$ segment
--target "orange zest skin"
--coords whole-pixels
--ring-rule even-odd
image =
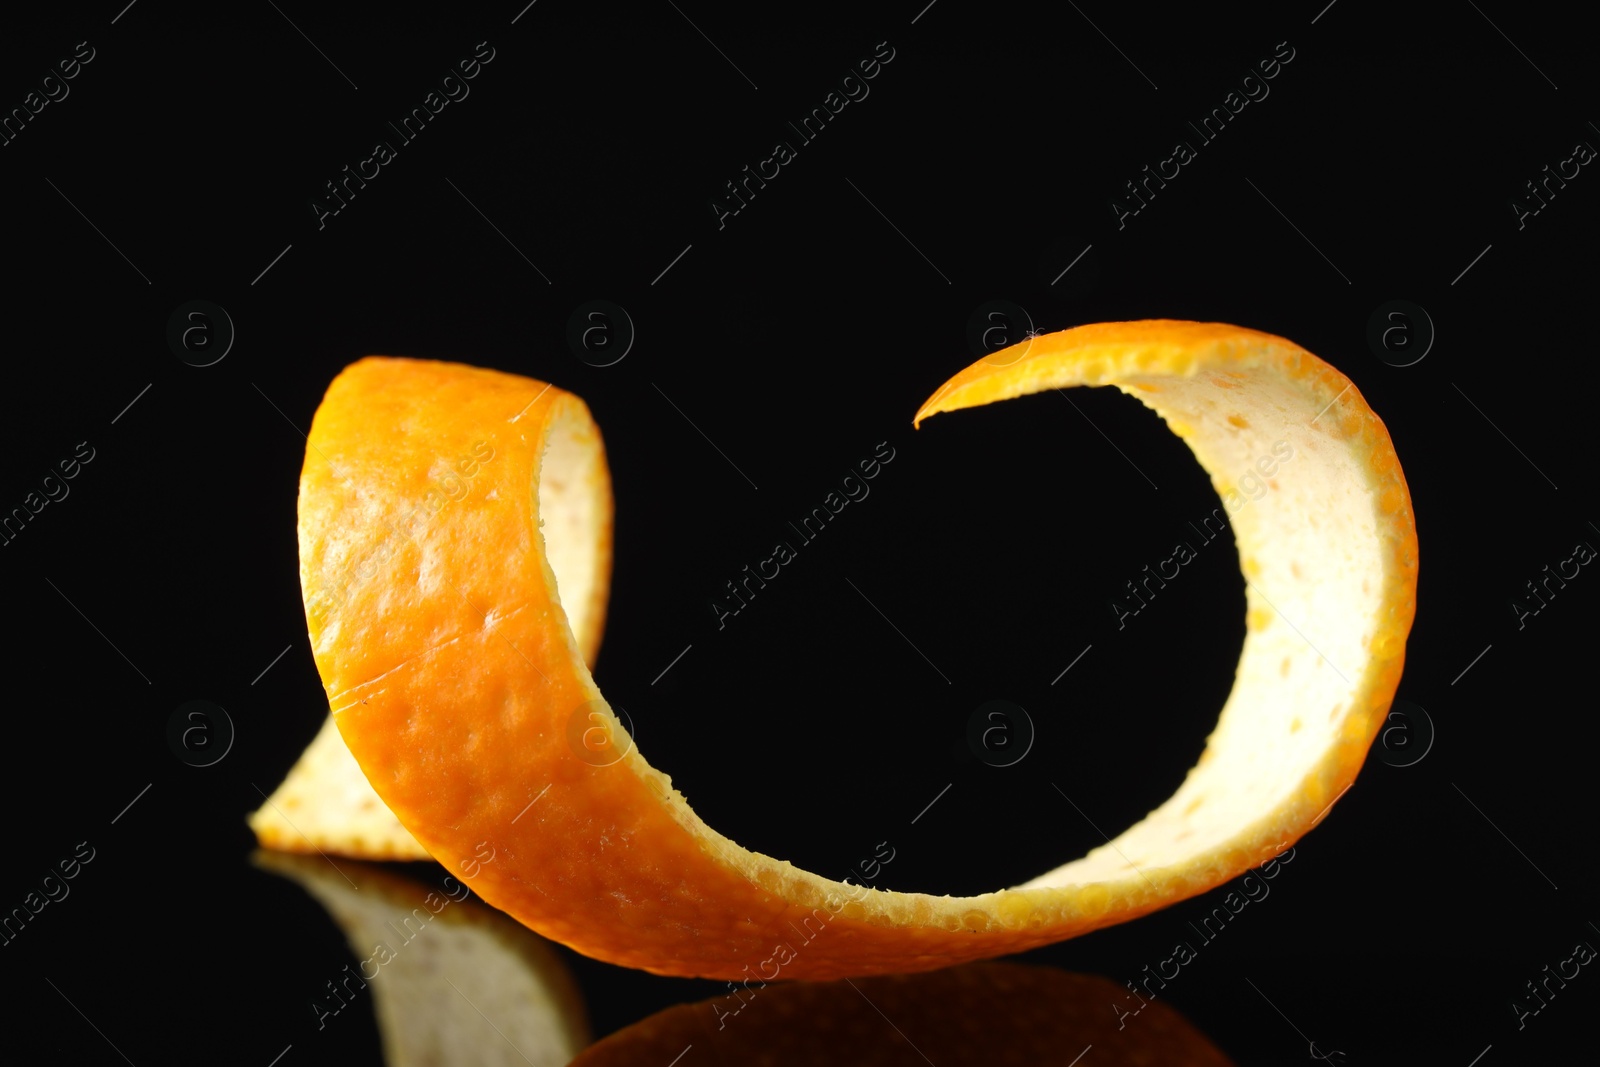
[[[453,364],[370,358],[350,366],[333,383],[311,426],[300,497],[301,567],[314,653],[341,734],[379,796],[424,847],[491,905],[584,954],[657,973],[722,979],[827,978],[916,971],[1027,950],[1131,919],[1203,892],[1269,859],[1316,824],[1354,779],[1394,697],[1415,605],[1416,539],[1409,494],[1386,430],[1348,379],[1290,341],[1233,326],[1162,321],[1095,325],[1032,339],[954,376],[916,418],[1051,388],[1115,384],[1152,406],[1192,447],[1217,484],[1280,435],[1298,450],[1267,493],[1234,518],[1251,611],[1238,682],[1202,760],[1173,799],[1108,845],[1020,887],[964,898],[873,890],[834,882],[741,847],[706,826],[629,741],[592,680],[546,559],[568,559],[559,581],[589,590],[575,610],[593,628],[605,590],[581,576],[610,558],[610,493],[598,431],[578,398],[539,382]],[[331,603],[312,594],[376,551],[387,529],[426,506],[443,458],[468,453],[477,441],[494,449],[467,493],[390,546],[380,572]],[[567,556],[558,536],[593,540],[596,552]]]

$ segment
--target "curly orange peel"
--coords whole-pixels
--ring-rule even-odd
[[[1142,400],[1187,442],[1224,497],[1230,473],[1255,469],[1267,488],[1231,515],[1247,586],[1247,633],[1233,690],[1199,762],[1173,797],[1106,845],[1017,887],[964,898],[883,891],[832,881],[742,847],[708,827],[629,740],[589,674],[609,577],[611,497],[600,433],[580,399],[541,382],[461,365],[371,357],[348,367],[332,384],[311,426],[300,495],[301,570],[314,653],[340,733],[378,795],[419,844],[499,909],[586,955],[658,973],[717,978],[828,978],[923,970],[1035,948],[1128,920],[1201,893],[1267,860],[1315,826],[1354,779],[1395,695],[1415,606],[1417,544],[1409,493],[1387,431],[1347,378],[1302,348],[1273,335],[1221,324],[1149,321],[1092,325],[1033,338],[959,372],[922,407],[915,419],[1052,388],[1113,385]],[[451,457],[492,449],[461,499],[430,507]],[[1294,459],[1267,476],[1257,461],[1284,442]],[[349,587],[348,574],[383,549],[378,573]]]

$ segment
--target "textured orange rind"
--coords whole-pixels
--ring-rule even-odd
[[[314,653],[340,731],[378,794],[420,843],[485,899],[536,930],[594,957],[659,973],[724,978],[822,978],[923,970],[1030,949],[1127,920],[1205,891],[1272,857],[1318,822],[1356,776],[1396,690],[1415,604],[1417,546],[1408,491],[1386,430],[1345,376],[1287,340],[1227,325],[1160,321],[1095,325],[1035,338],[957,374],[918,413],[916,419],[1049,388],[1112,384],[1137,396],[1186,440],[1226,500],[1230,475],[1283,440],[1295,459],[1266,480],[1268,491],[1231,514],[1251,608],[1237,682],[1199,764],[1173,798],[1104,847],[1016,888],[966,898],[874,890],[832,881],[743,848],[707,827],[628,739],[594,684],[556,590],[557,577],[591,611],[597,542],[609,552],[609,490],[598,432],[581,400],[539,382],[457,365],[371,358],[351,366],[332,383],[310,431],[300,502],[302,584],[309,597],[424,499],[437,458],[486,441],[502,459],[483,468],[481,491],[446,509],[395,552],[381,580],[364,583],[333,607],[307,608]],[[817,931],[778,965],[774,945]]]

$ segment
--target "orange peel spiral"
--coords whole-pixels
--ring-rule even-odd
[[[1033,338],[960,371],[920,408],[914,420],[1053,388],[1112,385],[1140,399],[1186,441],[1222,496],[1236,491],[1225,479],[1253,469],[1265,490],[1231,515],[1248,596],[1247,631],[1234,686],[1199,762],[1171,798],[1106,845],[1018,886],[966,897],[883,891],[833,881],[743,848],[706,825],[630,740],[589,674],[609,581],[612,503],[601,436],[581,399],[545,383],[463,365],[372,357],[349,366],[331,385],[310,430],[299,503],[301,574],[314,653],[339,733],[380,799],[418,843],[489,902],[540,933],[591,956],[657,973],[722,979],[831,978],[924,970],[1031,949],[1138,917],[1210,889],[1269,859],[1316,825],[1354,780],[1394,698],[1415,608],[1417,543],[1409,492],[1387,430],[1348,378],[1290,340],[1235,326],[1161,320],[1091,325]],[[485,454],[460,497],[438,498],[458,457]],[[1291,463],[1261,464],[1280,442],[1293,450]]]

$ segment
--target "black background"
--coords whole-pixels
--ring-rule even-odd
[[[82,1063],[256,1063],[363,1063],[380,1055],[367,1002],[318,1028],[308,1003],[352,957],[334,923],[294,885],[251,868],[245,815],[276,785],[326,713],[299,600],[293,511],[305,429],[330,378],[368,352],[456,360],[545,379],[586,398],[605,434],[618,505],[613,600],[596,679],[702,817],[741,843],[835,878],[889,840],[883,888],[967,894],[1021,881],[1092,848],[1165,800],[1197,757],[1229,687],[1244,629],[1237,556],[1220,540],[1121,632],[1107,600],[1218,501],[1186,447],[1135,401],[1111,389],[1044,394],[909,425],[918,404],[969,362],[968,316],[993,298],[1021,305],[1039,330],[1156,316],[1236,323],[1292,338],[1349,375],[1390,429],[1413,495],[1421,550],[1419,606],[1398,697],[1426,709],[1437,735],[1420,763],[1369,766],[1261,902],[1172,983],[1165,997],[1241,1064],[1309,1062],[1304,1035],[1358,1063],[1535,1063],[1581,1033],[1600,991],[1587,969],[1520,1030],[1510,1001],[1596,929],[1593,646],[1600,581],[1586,569],[1521,630],[1510,603],[1526,581],[1600,537],[1592,484],[1594,239],[1600,180],[1586,167],[1520,228],[1510,200],[1581,141],[1600,146],[1591,45],[1563,9],[1460,3],[1405,22],[1377,3],[1231,5],[830,4],[714,9],[692,4],[385,5],[363,13],[252,3],[235,10],[113,3],[5,19],[0,105],[9,110],[84,39],[96,57],[0,154],[8,347],[0,508],[14,508],[83,440],[96,458],[0,552],[8,632],[5,911],[85,839],[97,850],[71,889],[1,949],[10,1049]],[[720,632],[707,601],[885,440],[896,457],[830,528]],[[883,40],[895,56],[823,133],[720,230],[709,201]],[[495,57],[415,141],[320,229],[309,203],[481,40]],[[1228,128],[1120,230],[1110,200],[1283,41],[1295,56]],[[1029,954],[1027,961],[1126,980],[1163,957],[1222,890],[1142,920]],[[599,1036],[721,986],[622,970],[563,950]],[[578,360],[565,340],[568,315],[591,298],[626,307],[638,334],[625,360],[603,369]],[[968,716],[994,698],[1025,707],[1037,732],[1028,756],[1010,768],[984,766],[965,745]],[[238,736],[222,763],[187,767],[167,748],[167,717],[191,698],[226,707]],[[166,343],[168,316],[196,298],[225,307],[237,337],[215,366],[186,366]],[[1425,307],[1438,336],[1422,362],[1395,368],[1368,347],[1368,316],[1396,298]]]

